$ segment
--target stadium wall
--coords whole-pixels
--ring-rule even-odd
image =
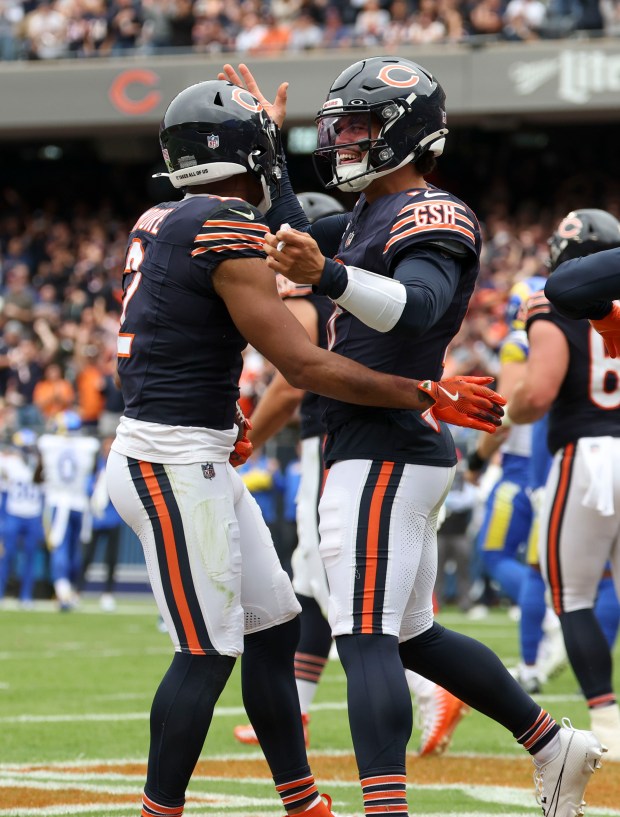
[[[613,39],[539,41],[534,43],[489,43],[480,47],[445,45],[398,50],[399,55],[418,61],[438,75],[447,93],[450,121],[455,124],[485,124],[511,117],[515,128],[522,122],[558,123],[563,121],[612,120],[620,119],[620,40]],[[224,58],[186,55],[36,62],[14,62],[0,64],[3,115],[0,124],[0,139],[10,140],[22,135],[45,138],[61,135],[99,136],[111,132],[152,133],[153,126],[159,122],[168,101],[185,86],[216,76]],[[331,81],[342,69],[364,56],[364,50],[356,49],[259,58],[228,54],[224,57],[234,64],[240,59],[248,60],[266,94],[270,95],[283,79],[290,81],[289,124],[309,124],[324,99]]]

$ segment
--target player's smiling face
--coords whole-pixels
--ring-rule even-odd
[[[381,126],[373,117],[369,117],[367,113],[345,115],[338,118],[334,125],[335,137],[335,146],[344,146],[337,153],[339,164],[359,163],[366,154],[369,147],[370,140],[377,138]]]

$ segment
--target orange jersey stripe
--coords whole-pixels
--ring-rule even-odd
[[[473,242],[475,239],[474,233],[470,230],[455,224],[447,223],[437,223],[430,225],[421,225],[405,231],[389,239],[384,248],[384,253],[394,244],[398,241],[413,235],[438,230],[446,230],[459,233],[467,237]]]
[[[206,252],[223,252],[227,250],[241,250],[252,249],[263,252],[263,244],[259,243],[252,243],[248,241],[243,243],[223,245],[219,245],[193,249],[190,256],[196,256]]]
[[[372,616],[376,582],[381,508],[385,494],[394,465],[394,462],[385,462],[382,467],[371,499],[368,526],[368,531],[366,553],[367,563],[364,584],[361,633],[372,633],[373,629]]]
[[[200,646],[183,587],[180,571],[172,522],[151,464],[140,460],[139,466],[146,485],[155,507],[162,531],[168,569],[170,574],[171,586],[187,638],[188,646],[192,654],[206,654]]]
[[[548,562],[549,582],[551,587],[553,607],[556,613],[562,612],[561,584],[558,557],[561,517],[566,503],[570,475],[572,468],[575,444],[570,442],[565,448],[560,469],[560,475],[556,495],[554,499],[550,517],[548,533]]]
[[[193,239],[197,242],[204,241],[211,241],[217,239],[250,239],[256,241],[263,241],[264,236],[251,234],[257,229],[249,227],[247,231],[236,230],[213,232],[199,234]],[[238,225],[230,225],[233,226],[240,226]]]

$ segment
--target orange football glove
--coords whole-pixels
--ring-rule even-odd
[[[493,381],[492,377],[461,376],[449,378],[436,382],[428,380],[420,382],[417,387],[436,402],[420,416],[436,431],[440,431],[439,421],[493,433],[502,423],[503,410],[502,406],[506,404],[506,399],[486,386]]]
[[[603,338],[608,355],[612,358],[620,357],[620,304],[614,301],[610,312],[604,318],[597,320],[590,320],[590,324]]]
[[[247,437],[246,432],[252,428],[251,421],[245,417],[239,405],[237,403],[235,422],[239,429],[237,440],[229,457],[229,461],[233,467],[237,467],[245,463],[251,455],[253,451],[253,447],[252,443]]]

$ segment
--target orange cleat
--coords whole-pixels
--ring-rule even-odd
[[[254,745],[258,745],[259,742],[254,729],[251,724],[249,724],[236,726],[233,731],[235,739],[241,743]],[[302,721],[304,733],[305,746],[308,748],[310,743],[309,734],[309,726],[310,716],[307,714],[302,714]]]
[[[418,700],[418,712],[422,733],[419,751],[419,756],[442,753],[447,749],[454,731],[461,720],[470,710],[468,706],[446,690],[436,685],[432,695]]]

